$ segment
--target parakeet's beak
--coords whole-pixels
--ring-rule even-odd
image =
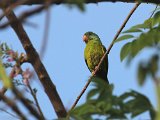
[[[83,37],[83,40],[86,44],[88,42],[88,38],[85,34]]]

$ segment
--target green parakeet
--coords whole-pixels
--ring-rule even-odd
[[[100,61],[102,57],[106,51],[106,49],[102,43],[98,35],[92,32],[86,32],[83,36],[83,40],[86,44],[86,46],[84,52],[84,56],[86,64],[87,65],[89,70],[91,71],[89,72],[93,72],[94,71],[96,66],[98,66],[98,64]],[[109,84],[108,77],[107,79],[108,69],[108,57],[106,54],[106,56],[100,67],[98,71],[97,71],[95,76],[100,78],[104,80]]]

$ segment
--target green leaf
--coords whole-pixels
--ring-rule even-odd
[[[129,109],[128,110],[132,113],[131,117],[132,115],[132,118],[137,116],[147,111],[152,112],[154,112],[150,110],[153,110],[153,107],[150,102],[148,98],[142,94],[132,90],[131,93],[130,93],[133,98],[133,99],[128,100],[126,103],[126,105],[127,105]],[[153,117],[155,116],[150,116]]]
[[[124,45],[121,49],[120,56],[121,61],[123,61],[126,56],[128,56],[131,51],[131,44],[132,46],[131,42],[128,42],[128,43]]]
[[[121,33],[133,33],[138,32],[142,32],[142,30],[133,28],[130,29],[123,32]]]
[[[91,99],[93,96],[97,95],[99,91],[97,89],[93,89],[89,91],[87,95],[87,100]]]
[[[150,28],[149,25],[150,24],[140,24],[136,25],[130,28],[133,29],[146,29]]]
[[[147,29],[152,28],[154,27],[153,20],[154,19],[150,18],[146,20],[145,20],[143,24],[145,27],[145,28],[149,28]]]
[[[160,23],[160,11],[159,11],[154,15],[153,20],[153,24],[155,25]]]
[[[0,60],[0,79],[1,79],[3,83],[6,88],[12,88],[12,83],[10,79],[6,73],[5,68],[3,66],[1,59]]]
[[[150,61],[149,64],[150,71],[153,76],[155,75],[158,70],[158,66],[159,56],[157,55],[153,55],[153,56]]]
[[[110,115],[107,120],[115,120],[113,119],[124,120],[125,119],[126,120],[127,118],[125,114],[124,114],[122,110],[118,109],[112,109],[112,112],[111,110]]]
[[[131,44],[131,54],[132,58],[136,56],[140,50],[140,48],[138,40],[133,40]]]
[[[114,42],[119,42],[120,41],[129,39],[135,37],[132,35],[124,35],[120,37]]]
[[[146,67],[144,67],[144,66],[141,62],[138,67],[138,68],[137,72],[138,70],[137,76],[138,74],[137,78],[138,76],[138,82],[140,86],[141,84],[141,87],[144,83],[145,82],[148,71]]]
[[[96,77],[91,78],[94,79],[91,81],[95,84],[92,84],[96,87],[93,89],[97,89],[93,91],[98,94],[96,94],[97,97],[96,98],[100,100],[106,100],[106,99],[111,97],[112,96],[113,88],[114,88],[113,84],[108,84],[110,85],[106,84],[106,82],[105,81],[100,78],[99,78],[95,76]],[[92,94],[91,92],[90,94]]]
[[[85,11],[84,1],[85,2],[84,0],[68,0],[67,2],[69,7],[73,7],[71,6],[76,5],[79,9],[79,10],[83,12],[84,11]]]
[[[87,103],[81,105],[81,106],[76,107],[75,109],[71,111],[71,114],[73,114],[77,115],[82,116],[87,114],[88,116],[94,113],[98,112],[98,109],[96,109],[96,106],[89,103],[90,102],[85,102]]]

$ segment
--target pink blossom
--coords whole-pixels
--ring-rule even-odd
[[[25,85],[29,85],[29,79],[31,78],[32,74],[30,70],[29,69],[28,67],[25,71],[24,70],[22,74],[23,78],[23,82]]]
[[[28,86],[29,84],[29,80],[27,79],[23,79],[23,83]]]
[[[13,58],[9,58],[8,57],[7,62],[13,62]]]
[[[12,50],[8,50],[7,53],[9,55],[14,55],[16,53]]]
[[[30,79],[30,78],[32,74],[30,70],[29,69],[28,67],[25,71],[23,71],[22,75],[24,79]]]

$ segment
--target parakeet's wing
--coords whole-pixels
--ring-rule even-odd
[[[106,69],[106,73],[108,74],[108,53],[105,57],[104,61],[104,65]],[[104,55],[106,51],[107,51],[104,45],[102,46],[103,48]]]
[[[92,72],[89,67],[87,61],[85,57],[85,62],[90,72]]]

